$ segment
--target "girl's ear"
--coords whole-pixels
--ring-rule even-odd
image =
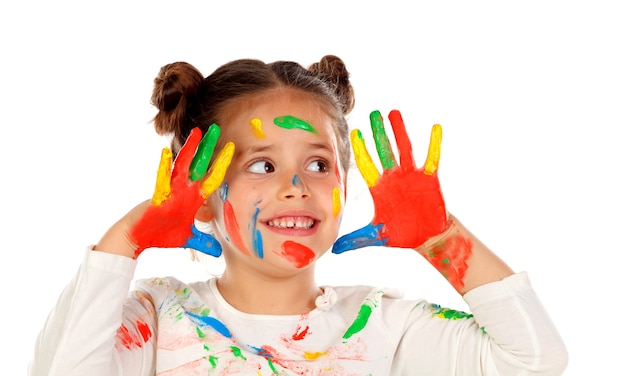
[[[208,198],[203,201],[203,202],[201,206],[196,213],[195,217],[198,221],[203,222],[209,222],[214,218],[214,214],[211,208],[210,203],[210,199]]]

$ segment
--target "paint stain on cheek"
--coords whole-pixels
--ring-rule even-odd
[[[224,216],[224,220],[227,233],[229,237],[233,242],[235,246],[241,250],[245,255],[250,255],[250,252],[244,244],[242,239],[240,235],[240,228],[238,223],[231,203],[227,199],[223,204]]]
[[[299,243],[292,241],[285,241],[282,245],[282,252],[275,252],[284,258],[297,268],[302,268],[312,263],[316,259],[316,254],[309,248]]]
[[[332,195],[333,207],[333,216],[336,218],[341,211],[342,207],[342,198],[341,191],[336,187],[334,188],[333,189]]]

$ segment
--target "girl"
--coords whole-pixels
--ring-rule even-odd
[[[62,294],[38,338],[30,375],[417,375],[554,375],[562,373],[568,360],[565,347],[524,273],[515,273],[447,211],[437,177],[441,128],[434,125],[426,163],[416,168],[405,127],[397,110],[389,115],[397,143],[398,161],[391,149],[380,113],[372,112],[371,123],[383,172],[376,170],[358,129],[349,133],[345,118],[355,103],[345,64],[336,56],[326,56],[307,69],[294,62],[265,63],[246,59],[226,63],[205,79],[195,67],[183,62],[164,65],[155,81],[152,102],[159,110],[154,123],[159,134],[172,136],[171,148],[164,149],[153,198],[137,206],[110,228],[95,246],[90,246],[76,276]],[[401,300],[394,291],[373,287],[319,287],[314,278],[315,261],[331,249],[335,254],[371,245],[412,248],[427,259],[467,301],[472,314],[449,310],[424,301]],[[127,296],[135,267],[142,251],[150,247],[189,247],[214,256],[223,255],[226,267],[221,277],[188,285],[171,277],[141,280]],[[351,142],[358,167],[372,194],[375,210],[374,220],[362,228],[337,239],[345,198]]]

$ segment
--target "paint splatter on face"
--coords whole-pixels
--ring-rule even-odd
[[[291,263],[297,268],[302,268],[308,265],[314,261],[316,257],[316,253],[309,248],[303,245],[293,241],[285,241],[282,246],[282,250],[279,254]]]
[[[285,116],[276,117],[274,120],[275,125],[283,128],[290,129],[299,129],[307,131],[312,133],[316,133],[315,129],[307,122],[294,116],[287,115]]]
[[[262,126],[262,122],[259,118],[255,118],[251,120],[250,121],[250,125],[252,126],[253,134],[258,138],[265,138],[266,136],[263,131]]]

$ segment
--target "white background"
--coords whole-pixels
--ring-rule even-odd
[[[229,5],[214,5],[216,1],[140,2],[4,2],[0,7],[0,101],[2,181],[0,185],[2,309],[1,364],[14,374],[25,374],[37,333],[60,292],[73,276],[86,246],[95,242],[112,223],[135,204],[151,195],[160,151],[168,142],[155,134],[150,122],[156,111],[149,103],[153,79],[162,65],[179,60],[191,62],[206,75],[227,61],[248,56],[268,61],[290,59],[308,65],[328,53],[343,57],[351,73],[358,100],[349,122],[369,135],[368,112],[377,109],[385,115],[393,108],[401,109],[410,133],[418,165],[425,158],[430,126],[441,123],[444,135],[439,175],[449,209],[517,271],[526,271],[569,347],[570,363],[566,375],[614,374],[623,365],[625,329],[622,308],[625,242],[623,212],[626,207],[624,197],[626,66],[625,56],[626,14],[614,1],[429,2],[307,1],[220,1]],[[328,254],[318,263],[319,284],[370,284],[403,287],[408,297],[420,297],[461,310],[466,305],[420,256],[407,250],[367,248],[339,256]],[[152,250],[141,256],[136,277],[172,274],[188,280],[207,277],[202,264],[189,262],[186,251]],[[372,216],[368,192],[353,168],[343,234],[365,225]]]

